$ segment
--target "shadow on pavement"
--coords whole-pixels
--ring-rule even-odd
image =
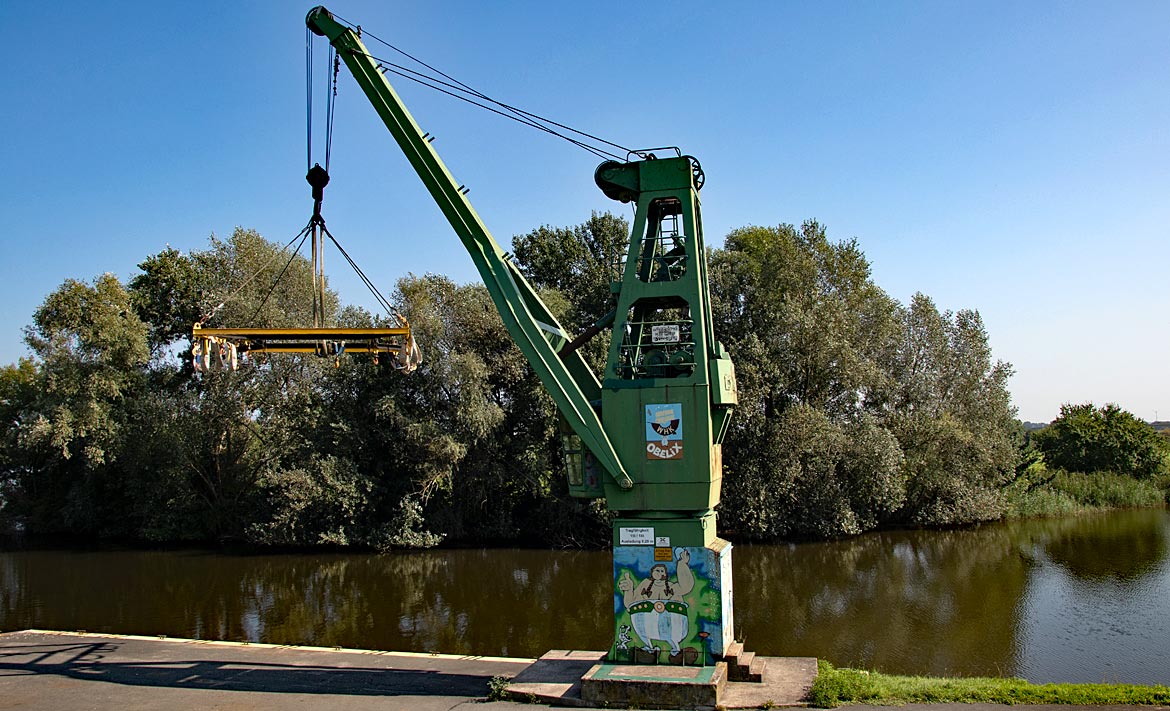
[[[483,696],[487,690],[488,676],[440,672],[432,670],[391,669],[371,667],[327,667],[310,664],[282,664],[249,660],[217,661],[190,658],[185,654],[172,655],[169,659],[120,661],[110,658],[120,647],[116,642],[0,646],[0,677],[31,675],[54,675],[81,680],[140,686],[281,693],[356,695],[363,696],[440,695]]]

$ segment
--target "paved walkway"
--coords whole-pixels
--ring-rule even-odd
[[[189,709],[247,711],[362,711],[371,710],[468,711],[531,710],[540,706],[508,702],[483,703],[493,676],[515,677],[536,661],[523,659],[350,650],[28,630],[0,635],[0,709],[124,711]],[[847,711],[1001,711],[1010,708],[987,704],[941,704],[937,705],[890,707],[850,706]],[[1131,707],[1013,706],[1010,711],[1170,711],[1167,707]]]
[[[166,709],[360,711],[368,709],[417,709],[421,711],[531,709],[530,705],[507,702],[480,703],[488,694],[488,681],[495,675],[515,676],[535,660],[397,653],[179,640],[127,636],[26,631],[0,634],[0,709],[127,711]]]

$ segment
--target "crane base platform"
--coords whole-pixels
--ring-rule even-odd
[[[517,700],[531,700],[563,706],[594,708],[657,708],[686,709],[799,707],[808,705],[805,700],[817,674],[816,658],[756,657],[754,666],[760,671],[759,679],[736,681],[735,660],[722,661],[713,666],[695,667],[655,665],[614,664],[606,662],[604,652],[552,650],[512,679],[507,689],[508,696]]]

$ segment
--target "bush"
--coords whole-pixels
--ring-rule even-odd
[[[995,520],[1002,517],[1006,508],[1002,487],[1010,472],[1014,471],[1015,463],[1000,461],[1002,452],[996,453],[997,438],[990,436],[980,437],[976,430],[947,413],[937,416],[916,414],[897,420],[896,432],[906,454],[907,496],[902,516],[905,522],[915,525],[943,525]]]
[[[1063,404],[1059,417],[1049,426],[1033,435],[1033,441],[1043,454],[1049,466],[1075,472],[1107,471],[1143,479],[1163,477],[1170,473],[1170,445],[1150,426],[1112,403],[1098,409],[1091,402],[1080,405]]]
[[[857,534],[875,527],[902,503],[904,495],[901,473],[902,455],[895,438],[868,415],[843,423],[834,422],[822,411],[800,403],[771,419],[758,423],[763,432],[753,456],[739,456],[732,467],[723,512],[726,524],[740,535],[753,538],[784,536],[825,538]]]

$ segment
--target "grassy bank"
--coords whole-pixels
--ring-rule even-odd
[[[1069,515],[1096,509],[1157,507],[1167,502],[1166,482],[1155,482],[1107,472],[1099,472],[1087,474],[1045,469],[1041,467],[1031,472],[1009,495],[1008,518]]]
[[[1119,704],[1170,705],[1170,687],[1117,684],[1032,684],[1020,679],[1008,678],[941,678],[897,676],[851,669],[838,669],[821,660],[818,664],[818,677],[810,693],[810,703],[815,707],[831,708],[847,704],[898,705],[912,703],[965,703],[1102,705]]]

